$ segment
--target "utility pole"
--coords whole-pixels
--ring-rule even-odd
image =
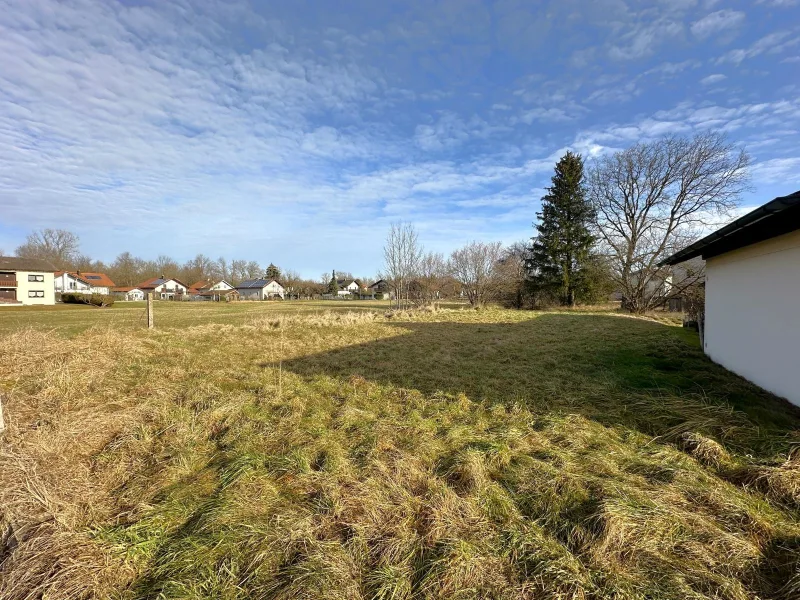
[[[148,292],[146,296],[147,304],[146,310],[147,312],[147,329],[154,329],[153,303],[153,292]]]

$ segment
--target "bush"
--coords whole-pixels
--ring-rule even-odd
[[[75,293],[61,293],[61,300],[63,303],[84,304],[100,307],[112,306],[114,302],[114,297],[109,295],[95,294],[90,295]]]
[[[374,294],[374,298],[377,300],[383,300],[384,298],[384,294],[381,292],[377,292]]]

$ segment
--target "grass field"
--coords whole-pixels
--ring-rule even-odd
[[[159,303],[156,307],[157,330],[141,329],[141,306],[0,311],[0,391],[4,396],[7,428],[0,442],[0,599],[42,598],[312,598],[727,599],[800,598],[800,422],[796,409],[708,361],[691,332],[663,323],[605,312],[537,312],[446,310],[387,315],[376,303],[306,303],[211,305]]]

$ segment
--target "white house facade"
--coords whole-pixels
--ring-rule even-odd
[[[243,281],[234,288],[238,291],[240,300],[265,300],[275,298],[279,298],[283,299],[285,296],[285,289],[277,280],[271,279],[256,279]]]
[[[711,359],[773,393],[800,406],[800,317],[797,312],[800,295],[800,191],[792,195],[776,199],[673,256],[666,262],[673,264],[701,255],[706,260],[705,275],[705,304],[704,350]]]
[[[67,272],[56,272],[54,276],[54,290],[56,294],[65,293],[71,293],[92,294],[92,287],[89,282],[80,277],[75,274]]]
[[[102,273],[74,272],[62,272],[60,271],[55,273],[54,285],[56,294],[65,293],[98,294],[106,295],[110,294],[114,286],[114,282],[110,280],[108,276]]]
[[[0,306],[27,305],[55,305],[54,268],[44,260],[13,257],[0,257]]]
[[[175,279],[160,277],[162,278],[154,278],[140,284],[136,287],[146,293],[153,292],[154,298],[164,300],[171,300],[177,297],[182,297],[186,295],[188,288],[185,284]]]
[[[360,284],[355,280],[337,280],[338,289],[338,296],[347,296],[353,294],[358,294],[360,289]]]
[[[113,288],[112,292],[118,297],[126,301],[140,301],[145,299],[145,292],[139,288],[133,287],[119,287]]]

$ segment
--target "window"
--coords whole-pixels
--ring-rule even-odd
[[[40,275],[30,274],[28,276],[28,281],[31,282],[43,282],[44,280],[44,275]]]
[[[43,298],[45,294],[44,291],[36,291],[30,290],[32,291],[28,291],[28,297],[31,298]]]

